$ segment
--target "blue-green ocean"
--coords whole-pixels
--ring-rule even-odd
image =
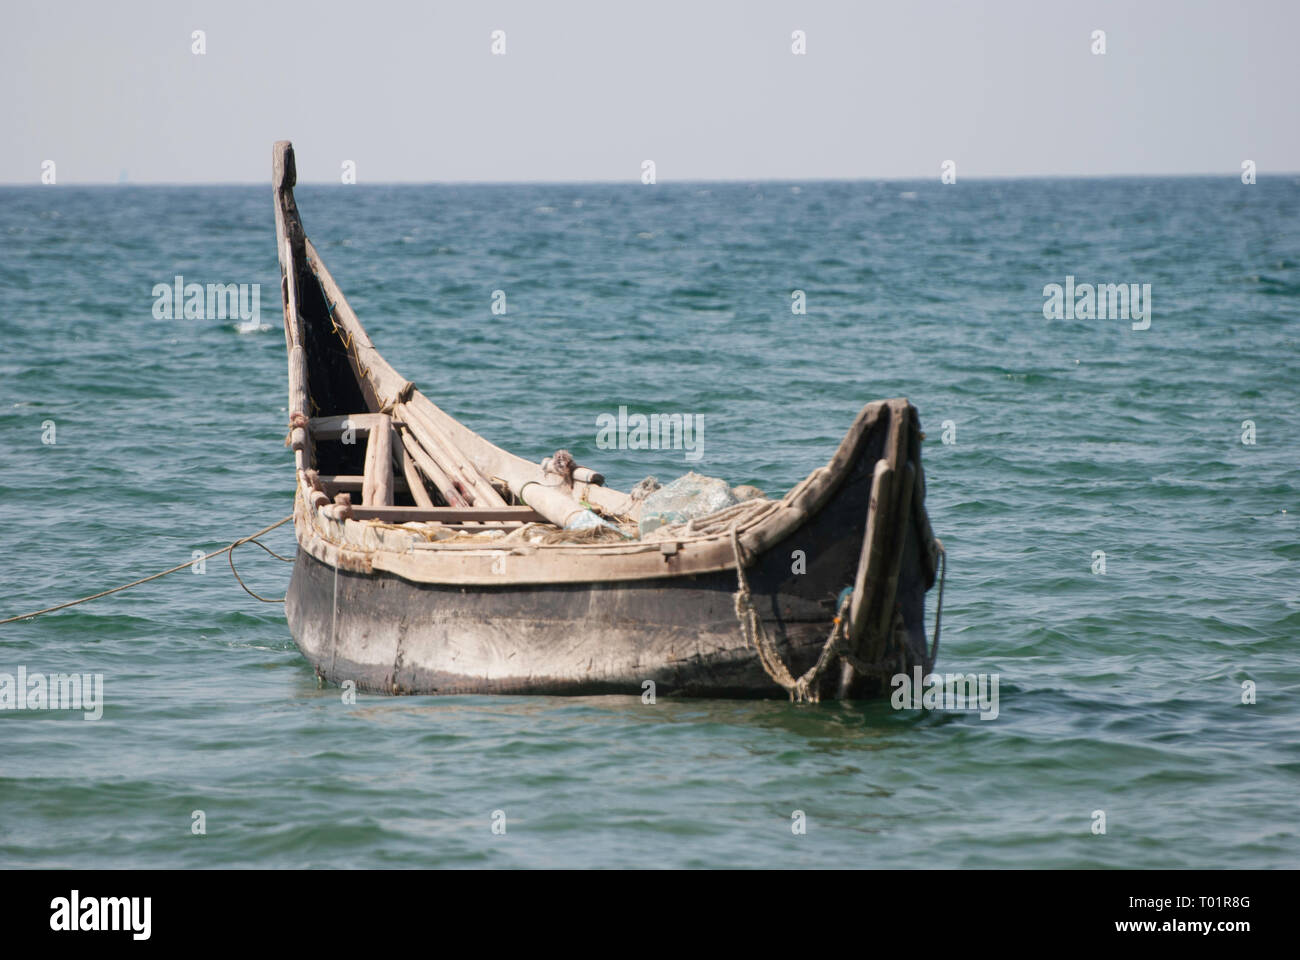
[[[888,702],[803,704],[597,697],[344,697],[318,681],[295,647],[279,605],[259,603],[238,588],[223,558],[87,605],[0,627],[0,673],[102,673],[103,718],[67,711],[0,709],[0,865],[14,867],[1292,867],[1300,865],[1300,486],[1300,178],[1218,178],[986,181],[300,187],[297,198],[309,233],[382,352],[441,406],[504,447],[537,459],[565,446],[620,487],[695,470],[780,494],[828,458],[862,404],[905,394],[922,413],[931,522],[950,552],[939,669],[1000,676],[999,715],[893,710]],[[55,187],[0,189],[0,618],[82,596],[183,562],[288,515],[294,491],[270,187]],[[704,415],[704,453],[596,449],[596,418],[619,409]],[[183,282],[260,284],[261,329],[241,331],[239,319],[158,319],[152,289]],[[1044,286],[1149,283],[1150,327],[1119,318],[1046,319]],[[250,588],[281,597],[290,567],[249,545],[236,558]],[[288,525],[265,538],[282,554],[295,549]]]

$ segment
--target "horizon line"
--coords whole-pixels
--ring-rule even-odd
[[[457,179],[449,180],[374,180],[345,184],[335,180],[298,180],[294,186],[550,186],[617,185],[640,186],[709,184],[766,184],[857,183],[921,183],[940,180],[932,174],[923,177],[911,176],[812,177],[704,178],[671,179],[645,185],[637,178],[551,180],[547,179],[525,180],[496,179],[488,180]],[[963,175],[956,181],[995,182],[1038,180],[1204,179],[1222,177],[1240,180],[1241,170],[1232,172],[1064,174],[1013,174]],[[82,187],[265,187],[270,181],[269,175],[266,180],[178,181],[91,180],[50,184],[26,181],[0,181],[0,188],[65,186]],[[1280,170],[1256,175],[1257,179],[1299,177],[1300,170]]]

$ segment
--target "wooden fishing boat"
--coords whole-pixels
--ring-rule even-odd
[[[862,698],[889,694],[892,675],[931,670],[937,653],[944,553],[926,516],[918,413],[905,398],[866,404],[831,458],[778,500],[755,499],[630,540],[601,526],[583,533],[562,533],[581,518],[627,523],[636,519],[643,501],[608,487],[597,472],[557,457],[539,463],[501,450],[439,408],[381,357],[302,227],[293,192],[296,179],[293,146],[284,140],[273,147],[273,184],[288,358],[289,438],[296,466],[295,528],[299,549],[284,608],[296,643],[324,681],[392,694],[643,694],[723,697]],[[940,583],[933,644],[927,644],[923,600],[938,576]]]

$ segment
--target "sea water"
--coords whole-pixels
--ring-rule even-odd
[[[999,678],[997,714],[868,703],[682,701],[664,697],[355,697],[319,683],[291,639],[281,608],[240,591],[223,557],[103,600],[0,628],[0,672],[103,678],[98,719],[76,709],[0,709],[0,866],[374,866],[1293,867],[1300,863],[1300,652],[1300,180],[1178,179],[475,186],[301,186],[297,194],[308,232],[382,352],[437,403],[501,446],[537,460],[564,447],[620,488],[695,471],[779,495],[827,459],[865,402],[906,395],[921,411],[930,518],[949,553],[939,670]],[[294,490],[270,188],[0,188],[0,617],[71,600],[189,560],[289,514]],[[707,426],[697,460],[672,445],[597,443],[599,429],[625,406],[630,415],[699,417]],[[235,558],[252,590],[282,597],[290,567],[248,545]],[[1138,285],[1135,317],[1098,292]],[[287,525],[265,538],[282,555],[295,548]],[[1070,313],[1051,304],[1070,279]],[[261,317],[242,316],[254,284]],[[187,314],[187,286],[203,291]]]

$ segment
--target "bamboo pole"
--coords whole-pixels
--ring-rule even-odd
[[[425,451],[408,427],[404,427],[399,431],[403,448],[428,479],[432,482],[449,506],[466,507],[471,504],[461,495],[452,481],[436,462]]]
[[[374,439],[376,431],[370,431],[367,435],[363,464],[363,480],[361,501],[363,505],[371,503],[374,493],[375,460],[377,451]]]
[[[516,486],[516,481],[504,477],[510,485],[511,492],[523,503],[535,510],[549,521],[561,527],[565,527],[577,516],[585,513],[587,509],[565,493],[560,488],[547,486],[537,480],[527,480]]]
[[[319,481],[322,488],[328,488],[336,490],[361,491],[364,485],[364,476],[347,474],[333,475],[319,475]],[[394,492],[398,493],[407,491],[408,487],[404,479],[394,473]]]
[[[401,442],[399,436],[399,442],[394,448],[394,454],[399,458],[402,471],[408,488],[417,506],[432,509],[435,505],[429,494],[409,453]]]
[[[440,427],[458,448],[470,455],[481,473],[503,480],[516,498],[526,486],[530,497],[538,501],[537,509],[546,515],[550,522],[563,526],[564,518],[585,510],[573,497],[551,488],[551,493],[537,495],[538,486],[546,481],[539,464],[519,457],[493,445],[439,408],[416,389],[404,404],[406,408],[415,410]],[[601,486],[590,486],[586,497],[593,503],[612,513],[630,514],[640,507],[627,494]]]
[[[304,348],[300,345],[295,343],[289,350],[288,374],[289,388],[289,403],[290,413],[300,412],[308,416],[308,380],[307,363]]]
[[[364,478],[362,492],[362,502],[364,506],[393,506],[393,470],[391,436],[392,429],[387,416],[383,416],[381,421],[370,430],[366,449]]]
[[[478,503],[479,498],[471,476],[465,473],[454,454],[437,443],[434,436],[399,403],[394,406],[394,413],[402,418],[415,442],[436,465],[449,480],[458,494],[463,497],[466,503],[472,506]]]
[[[505,501],[478,469],[432,420],[419,411],[405,404],[396,404],[394,408],[394,413],[410,424],[429,452],[449,474],[466,484],[475,504],[486,506],[505,506]]]

